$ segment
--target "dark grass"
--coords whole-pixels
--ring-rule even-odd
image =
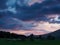
[[[0,39],[0,45],[60,45],[60,40],[38,40],[32,41],[28,40],[26,41],[14,40],[10,40],[4,39]]]

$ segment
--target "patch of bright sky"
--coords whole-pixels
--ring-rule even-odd
[[[45,0],[32,0],[28,3],[30,6],[33,5],[35,3],[41,3]]]
[[[52,15],[48,15],[47,18],[50,18],[50,21],[60,21],[59,16],[60,18],[60,14],[50,14]]]
[[[16,29],[16,30],[14,29],[14,30],[9,30],[9,29],[7,31],[10,31],[11,33],[17,33],[17,34],[27,34],[27,35],[32,33],[37,35],[40,35],[40,34],[45,34],[50,32],[53,32],[57,30],[60,29],[60,24],[57,23],[49,23],[49,22],[39,21],[39,22],[35,22],[36,25],[35,25],[35,27],[29,26],[31,23],[29,22],[29,24],[27,25],[27,23],[25,22],[25,25],[23,27],[24,29]],[[24,27],[27,27],[28,28],[28,30],[23,30],[27,28],[24,28]],[[27,25],[27,26],[26,25]],[[15,27],[16,28],[16,27]],[[30,29],[31,28],[31,29]]]

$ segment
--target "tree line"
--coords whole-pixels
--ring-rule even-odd
[[[48,40],[46,39],[50,40],[54,40],[56,38],[54,36],[50,35],[49,35],[46,37],[45,37],[42,35],[34,35],[32,34],[28,36],[22,35],[20,35],[13,33],[2,31],[0,31],[0,38],[4,38],[11,39],[19,39],[23,41],[24,40],[32,40],[30,41],[37,40],[46,40],[44,39]]]

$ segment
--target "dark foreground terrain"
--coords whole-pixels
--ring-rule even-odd
[[[27,41],[15,40],[10,40],[4,39],[0,39],[0,45],[60,45],[60,40],[41,40],[29,41],[31,40]]]

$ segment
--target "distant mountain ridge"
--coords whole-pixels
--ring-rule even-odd
[[[42,36],[45,36],[46,37],[50,35],[55,37],[56,39],[60,39],[60,29],[57,29],[59,30],[46,34]]]

